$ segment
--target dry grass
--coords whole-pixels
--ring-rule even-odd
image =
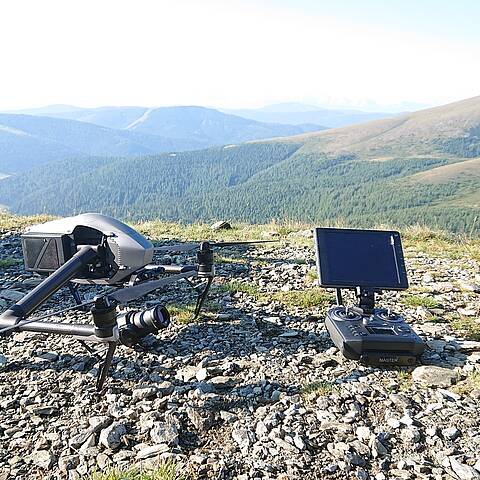
[[[453,329],[454,330],[465,338],[471,340],[480,341],[480,324],[478,320],[473,317],[469,317],[461,315],[451,320],[450,324]]]
[[[480,158],[473,158],[475,159],[470,159],[437,167],[424,172],[420,172],[410,177],[409,181],[423,183],[440,184],[450,182],[456,180],[471,179],[475,177],[480,177]]]
[[[13,215],[5,211],[0,211],[0,231],[4,232],[7,231],[19,231],[23,230],[27,227],[32,225],[46,222],[54,219],[54,217],[47,215],[21,216]]]
[[[455,259],[473,259],[480,262],[480,238],[469,235],[458,235],[420,225],[416,225],[407,227],[402,230],[402,240],[405,248],[413,248],[413,250],[425,253],[433,257],[445,257]]]
[[[277,248],[285,243],[313,247],[313,239],[305,236],[304,232],[312,228],[312,225],[291,221],[283,223],[272,222],[268,224],[232,224],[233,228],[228,230],[212,230],[208,224],[184,224],[156,220],[132,224],[135,229],[155,242],[159,242],[167,240],[190,241],[212,240],[217,241],[250,240],[278,240],[278,243],[260,244],[258,248]],[[456,259],[473,259],[480,262],[480,238],[469,235],[458,235],[420,225],[414,225],[401,229],[403,243],[405,248],[425,253],[433,257],[446,257]],[[25,217],[16,216],[3,211],[0,214],[0,231],[23,231],[27,226],[48,221],[54,218],[46,215],[29,216]],[[329,222],[328,226],[340,228],[349,226],[340,220]],[[388,225],[378,225],[378,229],[395,229],[395,227]],[[228,258],[225,252],[224,261]]]
[[[464,395],[469,394],[476,390],[480,390],[480,372],[476,371],[472,371],[467,375],[466,379],[456,384],[452,389],[455,392]]]

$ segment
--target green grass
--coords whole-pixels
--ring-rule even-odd
[[[178,472],[178,466],[172,461],[167,461],[159,464],[157,468],[151,471],[144,470],[134,467],[126,470],[110,469],[103,472],[96,472],[85,478],[85,480],[186,480],[192,477]]]
[[[259,288],[256,284],[249,282],[241,282],[234,280],[226,283],[221,286],[223,290],[231,293],[235,293],[239,292],[244,293],[250,296],[252,296],[258,299],[261,295]]]
[[[10,258],[6,258],[4,259],[0,259],[0,269],[8,268],[8,267],[22,263],[22,260],[18,259]]]
[[[253,297],[258,301],[263,302],[268,302],[277,301],[288,307],[313,308],[311,307],[325,306],[331,303],[333,297],[324,290],[318,287],[301,290],[269,292],[261,292],[259,288],[256,284],[249,282],[240,282],[235,280],[224,284],[221,288],[232,293],[241,292]]]
[[[186,324],[190,323],[194,321],[193,317],[195,308],[194,305],[169,305],[168,310],[173,320],[179,323]]]
[[[244,257],[238,257],[226,256],[215,253],[214,258],[215,263],[219,264],[223,263],[236,264],[249,264],[248,260]]]
[[[323,307],[329,305],[334,298],[324,290],[318,287],[311,289],[306,289],[301,291],[277,292],[273,293],[270,298],[279,302],[288,307],[312,308],[313,307]]]
[[[313,382],[303,386],[300,391],[300,394],[310,400],[312,400],[320,396],[328,396],[332,394],[334,390],[334,386],[331,382],[325,381],[316,381],[318,382]]]
[[[411,307],[424,307],[430,309],[441,307],[439,303],[435,298],[427,296],[415,295],[408,294],[401,297],[401,302],[404,304]]]
[[[309,270],[306,275],[306,283],[311,283],[309,284],[316,283],[318,280],[318,275],[316,271],[314,270]]]
[[[193,318],[195,308],[195,304],[169,304],[167,308],[173,320],[179,323],[186,324],[191,323],[198,320]],[[200,313],[199,318],[211,317],[215,313],[220,309],[219,305],[213,300],[208,298],[204,304]]]
[[[458,333],[470,340],[480,341],[480,323],[473,317],[459,316],[459,317],[452,319],[450,323],[451,327]]]

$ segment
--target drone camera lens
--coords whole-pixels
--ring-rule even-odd
[[[131,322],[140,330],[147,331],[147,333],[154,333],[161,329],[168,327],[170,320],[170,316],[166,308],[162,305],[158,305],[154,307],[143,311],[132,313]]]
[[[132,346],[137,343],[142,338],[151,333],[156,333],[161,329],[167,328],[170,323],[170,316],[168,311],[162,304],[142,311],[130,311],[122,314],[118,317],[117,322],[119,330],[120,339],[122,343],[127,346]]]

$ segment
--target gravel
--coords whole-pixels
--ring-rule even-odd
[[[146,341],[144,347],[135,350],[118,348],[104,396],[94,390],[98,362],[73,338],[16,333],[0,340],[0,479],[59,478],[76,479],[112,465],[122,469],[135,464],[149,466],[163,459],[175,459],[181,471],[191,472],[199,479],[385,479],[480,479],[480,391],[460,387],[480,369],[480,342],[455,332],[449,319],[463,311],[461,318],[478,319],[478,264],[472,260],[435,258],[406,249],[412,293],[435,298],[435,307],[405,306],[399,293],[385,293],[379,302],[404,315],[429,346],[416,368],[372,368],[344,359],[330,341],[323,323],[327,304],[309,307],[283,301],[276,293],[302,292],[314,285],[308,279],[314,268],[314,249],[298,246],[223,250],[222,255],[235,257],[231,262],[219,265],[212,296],[218,311],[195,323],[177,324]],[[0,295],[2,308],[32,288],[38,278],[25,272],[19,264],[1,270]],[[192,297],[188,285],[180,284],[175,288],[148,296],[136,306],[183,302]],[[22,257],[18,235],[6,233],[0,241],[0,258]],[[231,278],[257,288],[261,295],[228,291],[220,287]],[[71,302],[68,290],[64,289],[45,308],[59,308]],[[89,313],[74,312],[62,317],[71,322],[89,322]],[[185,258],[172,256],[173,263]]]

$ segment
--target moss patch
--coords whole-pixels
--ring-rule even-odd
[[[11,258],[7,258],[5,259],[0,259],[0,269],[7,268],[14,265],[17,265],[23,262],[21,261],[23,260]]]

